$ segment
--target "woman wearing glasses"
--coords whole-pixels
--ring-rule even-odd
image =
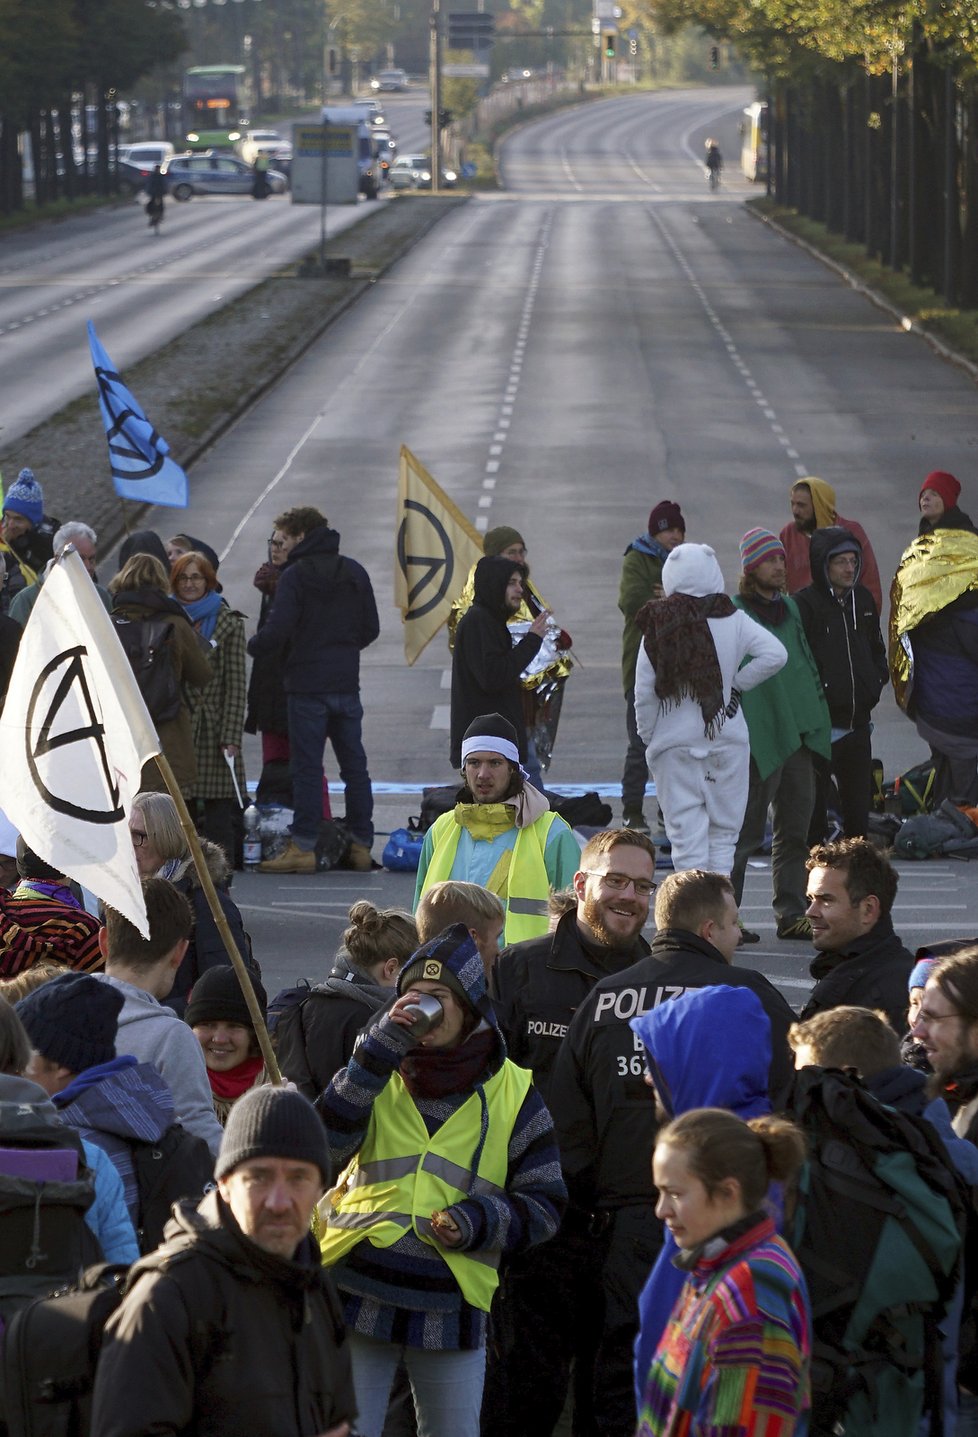
[[[243,731],[252,734],[261,733],[263,771],[260,790],[271,793],[269,781],[275,770],[266,771],[265,766],[276,765],[287,775],[290,752],[288,733],[287,703],[284,684],[284,653],[254,656],[247,692],[247,708]],[[291,511],[276,519],[268,544],[268,556],[254,576],[253,583],[262,596],[257,628],[261,630],[270,615],[280,576],[292,550],[299,541],[300,533],[289,533]],[[323,785],[323,819],[331,819],[328,783],[324,772]],[[291,783],[285,776],[280,801],[291,807]],[[279,788],[276,784],[273,795],[279,800]]]
[[[196,796],[198,810],[197,825],[202,834],[222,847],[234,867],[236,820],[245,790],[245,775],[241,752],[246,692],[244,619],[241,613],[230,608],[222,596],[215,569],[202,553],[193,550],[179,557],[171,568],[172,593],[199,636],[210,646],[211,678],[208,684],[188,697],[197,773]]]

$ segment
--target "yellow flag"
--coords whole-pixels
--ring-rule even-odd
[[[483,555],[482,537],[406,446],[401,446],[400,455],[396,529],[395,602],[403,613],[405,658],[412,665],[448,617],[452,602],[461,591],[470,569]]]

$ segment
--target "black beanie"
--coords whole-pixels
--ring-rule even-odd
[[[265,1085],[248,1091],[233,1104],[224,1132],[215,1169],[215,1177],[220,1180],[244,1162],[264,1158],[310,1162],[320,1169],[325,1187],[331,1182],[331,1167],[324,1126],[311,1103],[302,1093],[282,1087]]]
[[[230,963],[222,963],[204,971],[193,986],[184,1016],[186,1023],[192,1027],[200,1023],[219,1021],[239,1023],[253,1030],[254,1023],[246,1002],[236,970]],[[263,1018],[267,1011],[267,995],[257,975],[251,973],[251,980]]]
[[[15,1007],[33,1046],[42,1057],[75,1073],[112,1061],[116,1055],[116,1038],[119,1016],[124,1004],[123,996],[113,985],[87,974],[67,973],[47,982],[17,1003]]]

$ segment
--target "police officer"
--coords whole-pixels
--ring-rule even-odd
[[[589,1304],[604,1314],[593,1367],[594,1431],[604,1437],[632,1437],[636,1422],[631,1354],[638,1327],[638,1298],[663,1237],[653,1210],[650,1172],[656,1122],[645,1074],[644,1048],[628,1021],[689,989],[721,985],[750,988],[758,997],[770,1022],[772,1050],[769,1079],[776,1104],[788,1089],[791,1065],[786,1033],[794,1016],[780,993],[761,973],[731,967],[739,939],[738,911],[730,881],[725,875],[689,869],[669,875],[658,890],[655,907],[656,933],[649,953],[632,966],[600,981],[576,1012],[552,1073],[548,1101],[556,1123],[572,1211],[591,1213],[591,1230],[602,1237],[598,1287]],[[709,1064],[711,1055],[690,1053],[690,1063]]]
[[[532,1070],[535,1082],[547,1100],[554,1061],[573,1016],[597,982],[629,968],[651,950],[641,935],[654,889],[655,849],[647,836],[635,829],[600,831],[584,847],[574,882],[577,906],[562,917],[551,935],[510,946],[500,956],[493,974],[493,997],[512,1061]],[[575,1437],[594,1437],[591,1413],[593,1367],[601,1315],[592,1295],[599,1288],[603,1244],[595,1241],[591,1211],[577,1209],[567,1214],[556,1238],[509,1266],[493,1313],[486,1390],[493,1398],[483,1409],[483,1437],[549,1437],[564,1407],[572,1359],[575,1366]],[[646,1202],[649,1194],[649,1165],[646,1161]]]

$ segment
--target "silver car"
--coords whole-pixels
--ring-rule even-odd
[[[213,151],[199,153],[188,153],[170,157],[161,167],[170,194],[178,201],[188,201],[195,195],[226,194],[251,194],[255,176],[254,168],[236,156]],[[283,194],[287,188],[287,177],[277,170],[269,169],[265,174],[271,194]]]

